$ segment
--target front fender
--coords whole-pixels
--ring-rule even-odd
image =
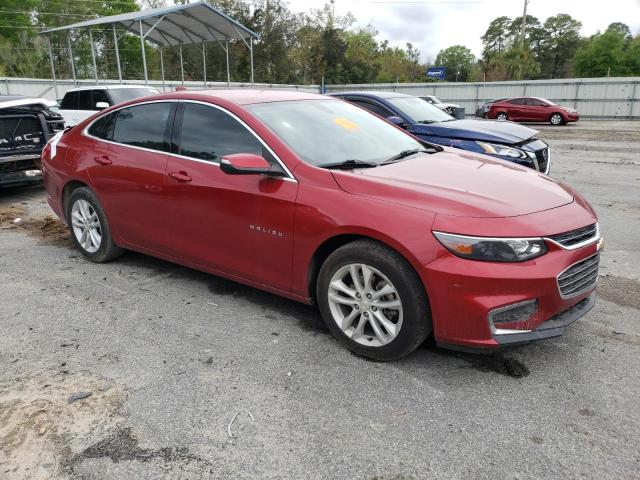
[[[292,289],[293,293],[306,297],[310,295],[308,285],[308,272],[315,254],[321,246],[331,239],[340,236],[349,235],[374,239],[390,247],[401,255],[419,272],[422,265],[428,264],[436,258],[439,247],[431,233],[431,227],[436,215],[430,212],[377,199],[351,194],[338,189],[326,189],[313,186],[300,186],[295,215],[295,239],[294,244]]]

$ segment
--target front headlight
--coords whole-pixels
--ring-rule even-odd
[[[512,158],[527,158],[526,153],[522,150],[515,148],[497,144],[493,144],[484,142],[476,141],[474,142],[482,148],[484,153],[488,154],[511,157]]]
[[[523,262],[543,255],[548,251],[543,238],[500,238],[474,237],[437,232],[432,232],[442,245],[455,255],[462,258],[484,261],[503,262]]]

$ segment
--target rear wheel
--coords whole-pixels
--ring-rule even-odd
[[[74,242],[83,255],[93,262],[99,263],[108,262],[123,254],[123,249],[119,248],[113,241],[106,216],[95,194],[88,187],[81,187],[72,192],[67,203],[66,217],[71,231]]]
[[[550,121],[550,124],[555,126],[560,125],[562,124],[564,120],[561,114],[557,113],[553,113],[555,114],[552,114],[549,121]]]
[[[382,361],[397,359],[409,354],[422,343],[432,330],[427,298],[420,279],[408,263],[394,251],[374,241],[368,240],[358,240],[339,248],[329,256],[320,270],[317,285],[317,298],[320,310],[328,327],[336,338],[348,348],[359,355]]]
[[[508,120],[508,116],[507,113],[503,112],[501,112],[496,115],[496,120],[503,121],[504,121]]]

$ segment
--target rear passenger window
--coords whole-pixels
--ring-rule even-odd
[[[172,106],[169,102],[156,103],[140,105],[127,108],[118,111],[113,134],[113,141],[129,145],[162,151],[169,151],[169,143],[166,136],[167,125]]]
[[[63,98],[61,104],[60,109],[73,110],[78,110],[78,92],[67,92]]]
[[[81,110],[95,110],[92,106],[91,98],[92,94],[91,90],[83,90],[78,92],[79,94],[79,105],[78,109]]]
[[[520,98],[516,99],[513,99],[508,101],[508,103],[518,105],[523,105],[526,103],[525,100],[526,99]]]
[[[116,117],[118,112],[114,112],[104,116],[100,118],[92,124],[88,131],[89,134],[98,138],[106,140],[111,140],[113,135],[113,129],[115,122]]]
[[[186,103],[184,107],[180,140],[180,154],[188,157],[217,162],[223,155],[238,153],[252,153],[269,157],[263,154],[263,145],[243,125],[226,113],[215,108],[199,104]]]

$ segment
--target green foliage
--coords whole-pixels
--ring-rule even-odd
[[[472,69],[475,62],[475,58],[472,52],[468,48],[461,45],[455,45],[442,50],[438,53],[435,64],[439,66],[445,66],[446,72],[446,81],[468,81]]]
[[[603,76],[617,76],[640,75],[640,36],[632,38],[628,27],[624,24],[614,23],[609,26],[605,32],[594,35],[577,51],[575,58],[575,74],[582,77]]]
[[[510,17],[502,16],[495,19],[490,23],[488,28],[484,35],[481,37],[484,45],[483,58],[487,59],[494,55],[502,52],[507,48],[507,44],[510,35],[509,28],[511,25]]]
[[[582,24],[567,14],[560,14],[550,17],[546,20],[543,27],[545,34],[538,57],[543,69],[542,73],[545,78],[562,78],[570,75],[573,59],[581,40],[579,32]]]
[[[421,62],[418,50],[410,43],[401,48],[379,40],[373,27],[355,28],[353,15],[337,16],[330,3],[301,14],[294,13],[287,7],[287,0],[210,0],[212,4],[259,35],[254,44],[254,69],[256,82],[283,83],[357,83],[425,81],[425,66]],[[580,36],[581,23],[565,13],[547,18],[543,23],[536,17],[527,14],[524,42],[521,37],[522,17],[511,18],[504,16],[493,19],[482,38],[484,48],[482,58],[476,61],[471,51],[463,45],[454,45],[439,52],[435,63],[447,67],[447,81],[470,81],[539,78],[555,78],[572,76],[640,75],[640,37],[633,38],[627,25],[619,22],[611,24],[606,31],[585,39]],[[0,0],[0,75],[27,77],[49,77],[48,42],[37,31],[104,16],[185,2],[189,0]],[[113,33],[109,24],[92,27],[99,78],[117,78]],[[132,33],[123,34],[121,27],[118,44],[124,79],[142,79],[143,71],[140,38]],[[93,78],[94,72],[88,34],[86,30],[71,33],[74,64],[78,78]],[[248,48],[241,40],[229,43],[230,74],[232,80],[249,80],[251,65]],[[72,77],[66,31],[50,34],[54,63],[59,79]],[[215,41],[205,45],[207,81],[226,80],[226,54]],[[201,80],[203,76],[202,44],[182,46],[185,80]],[[177,47],[163,48],[166,79],[180,80],[180,61]],[[160,48],[147,42],[145,49],[149,78],[160,79]]]

